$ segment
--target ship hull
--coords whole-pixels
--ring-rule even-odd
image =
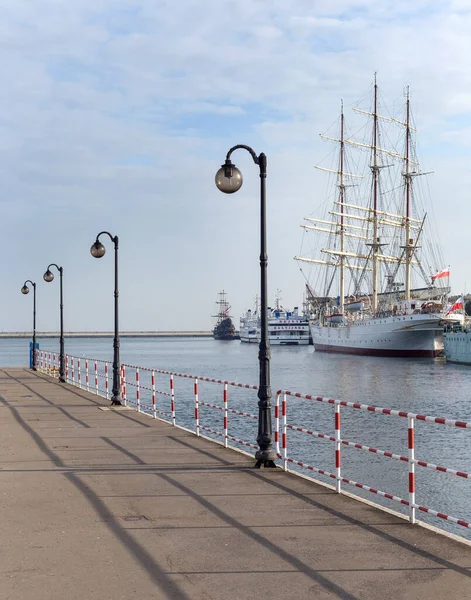
[[[259,343],[260,339],[256,336],[255,336],[240,334],[240,341],[244,343]]]
[[[471,365],[471,334],[466,331],[460,331],[458,332],[447,332],[445,335],[445,354],[447,362],[467,365]]]
[[[270,345],[288,345],[292,346],[305,345],[309,345],[310,340],[309,331],[309,325],[307,321],[301,323],[298,321],[293,322],[285,320],[283,321],[276,321],[273,323],[269,322],[268,327],[268,336]],[[240,341],[246,343],[259,343],[261,338],[260,326],[255,330],[241,327],[240,332]]]
[[[290,339],[278,338],[270,337],[270,345],[308,345],[309,343],[309,336],[305,339]]]
[[[309,337],[304,339],[282,338],[276,338],[269,335],[269,341],[270,345],[309,345]],[[250,337],[246,335],[240,334],[240,341],[244,343],[259,343],[260,339],[259,335],[254,337]]]
[[[440,315],[412,315],[361,320],[345,326],[329,327],[316,324],[311,326],[311,333],[315,351],[375,356],[394,357],[402,357],[433,358],[439,355],[444,349],[442,320]]]

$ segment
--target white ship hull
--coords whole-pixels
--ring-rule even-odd
[[[240,331],[239,333],[240,337],[240,341],[246,343],[259,343],[260,340],[257,334],[248,334],[250,333]]]
[[[444,340],[445,354],[447,362],[471,365],[471,335],[468,331],[464,330],[463,331],[447,332],[444,334],[445,342]]]
[[[309,334],[306,338],[294,337],[288,337],[276,336],[270,335],[269,337],[270,345],[309,345]]]
[[[302,338],[299,334],[291,335],[289,331],[288,334],[282,334],[278,335],[271,332],[269,334],[269,339],[270,345],[309,345],[309,327],[306,332]],[[260,332],[257,333],[257,335],[249,334],[244,334],[240,332],[240,341],[246,343],[260,343]]]
[[[391,316],[380,318],[361,319],[346,326],[323,326],[316,323],[311,325],[311,333],[315,350],[319,351],[378,356],[415,357],[436,357],[444,350],[443,329],[443,316],[436,314],[414,314],[403,316]]]

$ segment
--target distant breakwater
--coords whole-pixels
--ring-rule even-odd
[[[121,338],[130,337],[165,338],[178,337],[184,337],[207,338],[212,337],[212,333],[208,331],[123,331],[119,334]],[[99,332],[95,331],[87,332],[71,332],[64,332],[64,338],[113,338],[114,332]],[[31,338],[32,332],[0,332],[0,338]],[[36,332],[36,338],[60,338],[59,332]]]

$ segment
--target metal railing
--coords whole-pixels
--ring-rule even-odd
[[[275,444],[277,455],[282,461],[282,467],[286,472],[290,463],[335,480],[335,488],[338,493],[342,492],[342,483],[367,491],[371,493],[396,502],[408,507],[409,521],[415,523],[417,510],[467,528],[471,528],[470,522],[421,505],[416,502],[416,482],[415,465],[461,478],[470,479],[471,475],[465,472],[441,466],[415,458],[415,422],[420,421],[464,429],[471,429],[471,422],[452,420],[441,417],[434,417],[386,408],[320,397],[282,390],[276,393],[275,409]],[[341,435],[341,420],[340,411],[341,407],[407,419],[408,427],[407,431],[408,449],[407,456],[394,453],[344,439]],[[341,451],[343,446],[350,447],[402,462],[408,464],[408,488],[409,498],[405,499],[395,495],[358,482],[343,476],[341,470]],[[314,466],[288,456],[288,430],[300,432],[312,437],[322,439],[334,443],[335,447],[335,473]],[[331,405],[334,409],[334,435],[315,431],[287,423],[287,397],[293,397],[315,402]],[[281,427],[280,424],[280,397],[281,401]]]
[[[471,530],[470,521],[425,506],[416,502],[416,466],[464,480],[471,478],[470,473],[417,459],[415,453],[415,422],[431,423],[465,431],[471,430],[471,422],[436,417],[283,390],[278,390],[274,402],[274,445],[281,468],[286,471],[304,470],[321,475],[333,481],[336,493],[342,493],[344,484],[402,505],[407,511],[410,523],[418,522],[417,511]],[[206,434],[211,439],[221,439],[224,447],[259,449],[252,441],[256,439],[256,430],[250,431],[250,424],[258,421],[259,417],[241,408],[254,406],[253,392],[259,387],[235,382],[126,364],[122,364],[120,371],[120,395],[123,404],[192,432],[198,436]],[[407,421],[407,452],[401,454],[346,439],[342,436],[341,408],[354,412],[382,415]],[[407,499],[346,477],[342,467],[342,450],[345,446],[407,465]],[[110,361],[66,355],[66,378],[68,383],[110,400]],[[289,432],[301,433],[307,439],[321,439],[333,444],[332,463],[336,466],[331,470],[316,466],[289,453]],[[294,409],[292,419],[305,417],[308,407],[327,405],[332,407],[333,414],[330,420],[334,428],[331,433],[322,432],[288,422],[288,398],[303,402],[302,411]],[[52,377],[59,377],[58,353],[41,350],[38,354],[38,369]],[[229,389],[250,390],[249,396],[235,398],[233,402],[229,403]],[[298,444],[306,455],[312,454],[304,444]],[[229,429],[229,424],[241,434]],[[176,380],[180,384],[176,392]],[[201,384],[206,386],[202,394]]]

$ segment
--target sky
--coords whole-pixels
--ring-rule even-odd
[[[52,261],[64,267],[64,310],[66,331],[110,331],[113,326],[113,247],[108,238],[102,238],[108,253],[98,261],[88,251],[100,230],[119,236],[120,322],[122,330],[209,330],[220,290],[226,290],[236,322],[259,292],[259,173],[249,154],[239,150],[232,157],[245,176],[240,192],[226,196],[216,189],[213,177],[233,144],[247,144],[268,156],[267,201],[269,302],[279,288],[284,306],[301,305],[305,281],[293,257],[300,252],[302,219],[319,205],[325,190],[325,175],[313,168],[328,152],[319,136],[337,117],[341,98],[350,107],[369,89],[376,71],[382,96],[396,98],[410,85],[423,169],[432,172],[428,184],[446,265],[451,267],[453,292],[468,291],[471,283],[467,246],[471,204],[469,199],[471,154],[471,0],[245,0],[204,3],[199,0],[2,0],[0,11],[0,195],[2,222],[0,241],[5,275],[0,296],[1,331],[25,331],[31,328],[33,298],[19,294],[25,278],[37,282],[37,328],[41,331],[59,330],[59,280],[46,284],[41,276]]]

